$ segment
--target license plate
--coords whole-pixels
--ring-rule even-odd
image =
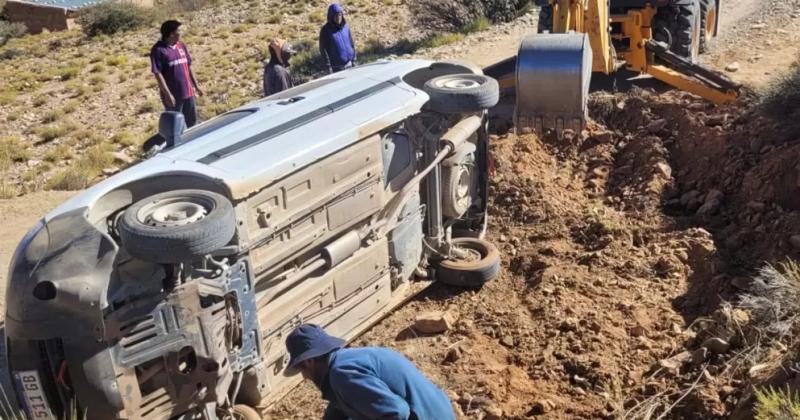
[[[56,420],[48,404],[44,390],[37,371],[33,370],[30,371],[18,371],[14,373],[18,389],[22,391],[23,399],[29,418],[39,420]]]

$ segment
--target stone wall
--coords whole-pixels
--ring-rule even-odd
[[[20,2],[12,0],[8,0],[4,10],[6,15],[10,21],[24,23],[30,33],[39,33],[44,29],[51,31],[65,30],[69,28],[69,18],[67,9],[59,7],[33,4]]]

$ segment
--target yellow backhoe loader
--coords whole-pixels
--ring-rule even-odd
[[[528,127],[538,132],[549,130],[582,129],[586,121],[589,86],[592,72],[611,74],[621,69],[649,75],[674,87],[696,94],[717,104],[732,102],[737,98],[740,86],[723,75],[697,64],[698,55],[717,33],[721,0],[541,0],[539,33],[528,35],[522,41],[517,55],[485,69],[485,73],[498,79],[502,89],[513,90],[516,96],[514,118],[517,129]]]

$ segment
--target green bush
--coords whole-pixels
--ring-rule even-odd
[[[795,392],[793,392],[788,389],[774,389],[770,387],[768,388],[756,390],[756,402],[754,410],[754,416],[755,420],[794,420],[800,418],[800,396]]]
[[[411,12],[424,28],[445,31],[451,31],[462,30],[475,22],[482,17],[488,18],[492,22],[508,22],[525,13],[530,7],[530,0],[411,0],[410,5]]]
[[[0,46],[5,45],[8,40],[12,38],[20,37],[27,32],[27,27],[23,23],[15,22],[11,22],[0,20]]]
[[[92,37],[104,34],[108,35],[131,30],[151,24],[155,19],[154,13],[150,10],[129,3],[113,2],[99,4],[83,9],[78,16],[77,21],[81,26],[85,34]]]

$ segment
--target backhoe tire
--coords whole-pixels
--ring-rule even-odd
[[[552,32],[553,26],[553,9],[549,4],[541,6],[538,17],[537,32],[539,33]]]
[[[671,51],[693,63],[697,63],[700,50],[701,23],[700,0],[679,1],[672,5],[658,8],[654,22],[654,38],[669,45]]]
[[[165,264],[186,262],[198,259],[228,244],[235,234],[236,222],[232,204],[227,198],[217,193],[203,190],[176,190],[150,196],[135,203],[126,209],[118,223],[118,229],[123,246],[130,255],[146,261]]]
[[[430,96],[427,105],[428,110],[445,114],[462,114],[479,112],[493,107],[499,102],[499,86],[496,80],[488,76],[470,73],[445,75],[433,78],[426,82],[423,89]]]
[[[499,250],[491,243],[481,239],[469,237],[460,237],[452,240],[452,245],[472,253],[476,258],[468,260],[449,259],[440,261],[436,268],[436,274],[437,280],[445,284],[468,288],[479,288],[489,281],[495,278],[499,272],[501,260]]]
[[[716,22],[716,16],[718,12],[715,0],[701,0],[700,4],[701,14],[701,22],[700,41],[699,52],[704,53],[709,51],[711,47],[713,39],[715,36],[717,20]]]

